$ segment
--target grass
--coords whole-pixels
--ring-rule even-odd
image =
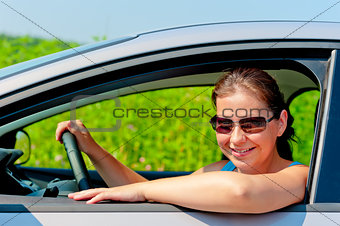
[[[6,67],[14,64],[32,59],[42,56],[54,53],[73,47],[79,46],[79,43],[71,42],[61,43],[57,40],[51,40],[39,38],[31,37],[27,35],[25,36],[13,36],[2,34],[0,34],[0,42],[1,46],[0,57],[0,68]]]
[[[294,127],[297,142],[292,143],[293,151],[293,159],[299,161],[304,164],[309,165],[314,138],[314,121],[315,115],[314,115],[320,95],[320,91],[310,91],[303,94],[294,99],[290,107],[291,114],[293,115],[294,119],[293,127]]]

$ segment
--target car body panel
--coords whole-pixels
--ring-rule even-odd
[[[53,198],[27,197],[14,196],[11,200],[10,198],[0,194],[1,199],[0,203],[0,223],[9,222],[9,225],[16,225],[29,222],[34,225],[38,224],[47,225],[70,225],[76,222],[86,225],[91,225],[95,222],[102,225],[110,224],[129,225],[140,223],[154,225],[173,225],[174,223],[182,225],[266,225],[275,223],[275,225],[329,225],[340,221],[340,204],[306,205],[297,205],[293,207],[289,207],[273,212],[262,214],[255,214],[211,213],[200,211],[192,210],[167,204],[151,203],[117,203],[86,205],[84,201],[75,201],[65,198],[61,198],[57,199]],[[6,204],[6,198],[10,205]]]
[[[338,144],[337,140],[340,132],[337,126],[340,118],[338,110],[339,108],[339,103],[338,99],[340,96],[339,88],[340,84],[340,51],[334,50],[332,56],[332,60],[330,64],[330,75],[327,81],[327,92],[325,96],[326,99],[323,107],[322,118],[323,122],[319,132],[317,133],[320,136],[319,149],[316,162],[318,166],[315,172],[314,179],[318,181],[317,183],[313,184],[312,195],[312,202],[321,203],[326,202],[340,202],[340,186],[339,182],[340,176],[339,170],[337,170],[338,160],[340,158],[340,154],[338,150]]]

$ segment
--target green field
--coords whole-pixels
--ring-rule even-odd
[[[172,170],[178,170],[191,171],[221,158],[221,153],[216,143],[215,134],[208,123],[209,117],[205,116],[197,118],[182,117],[184,111],[178,111],[178,117],[154,117],[138,118],[136,114],[130,112],[129,117],[122,118],[122,124],[119,130],[110,133],[106,132],[92,133],[96,141],[125,164],[135,170],[153,170],[157,171]],[[123,109],[135,108],[156,109],[167,107],[172,109],[181,108],[186,110],[195,108],[200,109],[212,109],[208,114],[214,115],[210,99],[212,87],[186,87],[153,91],[121,97],[119,99]],[[58,122],[70,119],[70,113],[66,112],[26,127],[25,131],[30,135],[32,153],[26,166],[66,168],[70,167],[63,147],[55,139],[54,133]],[[297,143],[293,144],[294,149],[293,153],[294,159],[308,165],[313,143],[314,123],[314,113],[319,95],[318,90],[303,94],[294,100],[290,107],[295,120],[293,125],[296,130]],[[0,42],[7,48],[1,55],[0,67],[8,66],[15,63],[69,48],[69,45],[59,45],[58,41],[32,38],[27,36],[23,37],[11,37],[0,35]],[[77,109],[77,118],[82,119],[88,128],[103,128],[115,126],[116,120],[111,113],[115,107],[114,101],[105,101]],[[17,142],[17,148],[26,149],[26,142]],[[94,169],[88,159],[86,159],[88,168]],[[76,42],[68,44],[72,46],[77,46]]]
[[[74,47],[79,46],[79,44],[72,42],[61,43],[57,40],[49,40],[27,36],[12,36],[0,34],[0,42],[1,46],[0,57],[0,68],[2,68],[14,64],[32,59],[42,56],[57,52]]]

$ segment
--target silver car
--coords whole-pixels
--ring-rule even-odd
[[[210,24],[155,31],[117,40],[107,41],[64,51],[8,67],[0,70],[0,180],[0,225],[7,225],[113,225],[248,225],[340,225],[340,154],[337,140],[340,136],[337,127],[340,117],[337,112],[340,108],[340,24],[321,22],[279,22],[243,22]],[[153,90],[177,87],[212,86],[225,68],[232,68],[237,66],[257,67],[271,72],[276,78],[289,104],[302,93],[312,90],[320,90],[320,96],[315,113],[315,131],[309,166],[310,170],[304,202],[265,214],[227,214],[198,211],[168,204],[154,203],[130,203],[106,202],[89,206],[82,201],[74,201],[65,197],[69,192],[85,189],[89,186],[106,186],[96,171],[86,169],[82,158],[72,140],[66,142],[72,169],[62,169],[29,167],[13,164],[16,160],[21,158],[21,151],[14,149],[14,145],[24,127],[66,111],[76,112],[77,107],[111,99],[115,101],[117,97]],[[151,179],[183,175],[191,172],[150,171],[140,172],[143,176]],[[118,119],[115,124],[106,128],[90,128],[94,131],[110,132],[119,130],[120,123]]]

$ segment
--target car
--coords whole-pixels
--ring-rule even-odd
[[[32,224],[69,225],[118,224],[187,225],[215,225],[240,224],[263,225],[273,224],[284,225],[321,225],[340,224],[340,170],[338,145],[339,131],[336,126],[340,116],[337,112],[340,108],[340,23],[303,21],[263,21],[259,22],[240,22],[197,25],[161,30],[115,40],[106,41],[67,50],[11,66],[0,70],[0,176],[1,180],[0,193],[0,224],[5,225]],[[72,137],[65,138],[65,143],[72,169],[37,167],[21,165],[18,161],[24,162],[22,151],[15,148],[16,143],[24,137],[29,138],[33,135],[23,129],[42,120],[48,120],[53,116],[68,111],[71,119],[76,119],[80,114],[79,107],[107,100],[113,101],[115,106],[108,109],[121,109],[121,111],[110,111],[109,116],[116,112],[114,124],[98,127],[91,125],[88,129],[93,132],[103,132],[112,137],[119,136],[125,108],[120,108],[120,97],[139,94],[159,109],[160,102],[152,99],[155,94],[144,95],[143,92],[179,87],[212,87],[225,68],[241,67],[258,67],[275,76],[288,104],[292,103],[299,95],[312,90],[319,91],[316,107],[308,113],[315,115],[315,121],[310,122],[314,129],[309,164],[310,169],[304,201],[272,212],[261,214],[234,214],[205,212],[162,203],[133,203],[105,202],[89,206],[83,201],[70,200],[65,196],[70,192],[93,187],[106,186],[96,171],[87,169]],[[144,176],[151,179],[190,174],[191,169],[172,171],[161,170],[139,171]],[[187,122],[188,128],[200,133],[203,140],[208,126],[201,116],[197,122],[198,128]],[[143,121],[146,111],[141,109],[138,120]],[[45,142],[43,132],[44,128],[40,128],[39,140]],[[57,142],[50,144],[52,151]],[[103,117],[98,110],[98,118]],[[25,143],[30,148],[29,139]],[[141,158],[133,161],[145,161]],[[131,126],[130,131],[137,129]],[[50,161],[58,161],[51,157]],[[160,158],[166,158],[163,154]]]

